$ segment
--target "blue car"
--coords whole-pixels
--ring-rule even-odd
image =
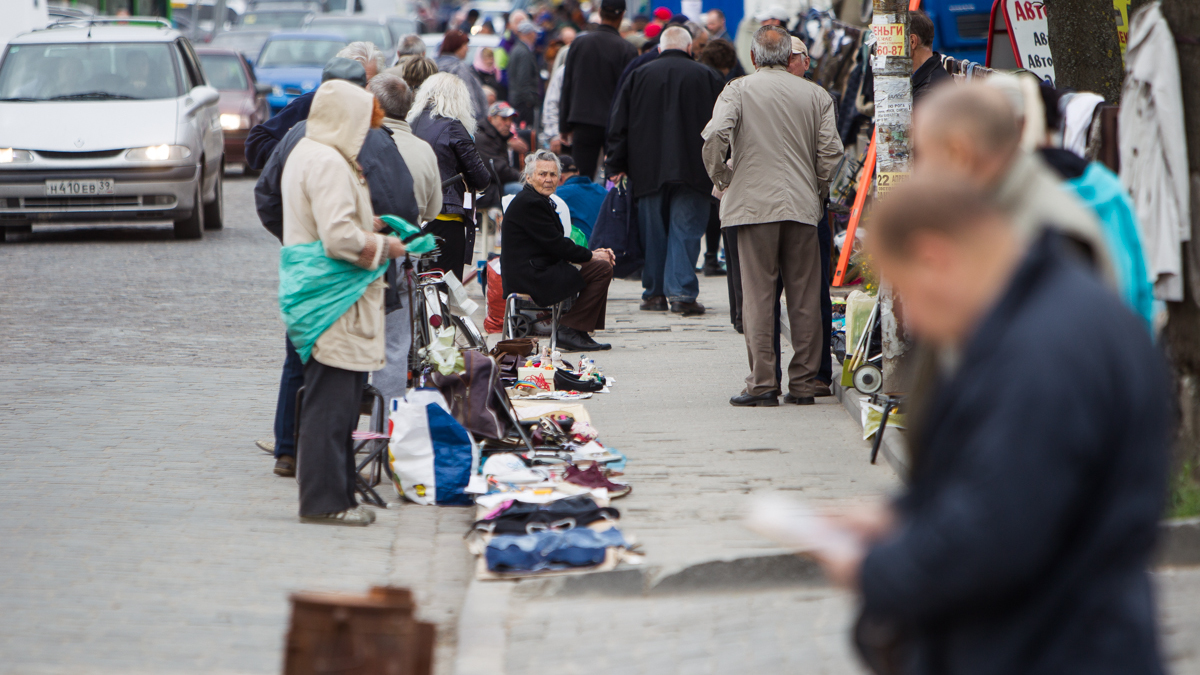
[[[267,98],[272,116],[297,97],[318,87],[325,64],[349,42],[339,35],[305,32],[301,33],[278,33],[271,36],[263,46],[254,64],[255,75],[258,82],[269,84],[272,89]]]

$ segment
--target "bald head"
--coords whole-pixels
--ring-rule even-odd
[[[988,188],[1001,178],[1015,157],[1020,139],[1020,128],[1012,106],[1001,92],[980,83],[971,83],[935,89],[922,102],[914,114],[913,139],[916,158],[916,173],[932,171],[961,174],[981,188]]]
[[[676,50],[689,51],[692,41],[692,37],[687,30],[679,26],[674,26],[665,30],[662,34],[660,39],[661,51]]]

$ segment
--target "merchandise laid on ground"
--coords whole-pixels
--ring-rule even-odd
[[[389,401],[389,473],[398,492],[408,500],[421,505],[466,506],[475,508],[474,522],[465,537],[467,547],[477,558],[475,577],[483,581],[611,570],[621,563],[641,563],[634,539],[618,529],[620,512],[610,504],[633,490],[621,481],[627,458],[615,449],[603,445],[581,399],[608,392],[615,381],[604,376],[594,360],[582,355],[575,363],[539,344],[535,337],[500,341],[489,353],[463,348],[455,369],[445,368],[446,360],[421,353],[420,362],[433,364],[414,369],[414,386],[403,399]]]

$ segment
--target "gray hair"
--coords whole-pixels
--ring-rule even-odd
[[[759,68],[770,66],[787,67],[791,54],[791,36],[783,28],[776,26],[763,26],[754,33],[752,48],[755,66]]]
[[[561,174],[562,167],[559,159],[557,155],[549,150],[540,149],[526,155],[525,162],[525,166],[522,175],[522,182],[527,183],[533,176],[536,169],[537,162],[542,161],[549,161],[554,163],[557,173]]]
[[[366,68],[368,63],[374,63],[376,73],[380,72],[386,68],[385,57],[383,53],[371,42],[357,41],[349,44],[340,50],[335,56],[345,58],[356,60]]]
[[[685,28],[678,26],[673,26],[663,31],[660,40],[660,51],[673,50],[685,50],[692,44],[692,37]]]
[[[452,73],[436,73],[428,78],[417,91],[412,106],[407,115],[407,121],[412,123],[427,109],[432,116],[459,120],[473,138],[477,125],[474,108],[469,91],[462,79]]]
[[[368,89],[379,101],[387,117],[398,120],[402,120],[406,118],[413,102],[413,93],[401,77],[391,73],[384,72],[377,75],[368,82]]]
[[[418,34],[410,34],[402,37],[398,45],[396,52],[398,56],[404,56],[409,55],[418,56],[422,56],[426,54],[427,48],[424,42]]]
[[[684,22],[683,26],[694,40],[700,33],[704,33],[707,37],[708,32],[702,25],[694,21],[688,21]]]

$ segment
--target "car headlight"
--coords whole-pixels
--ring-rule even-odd
[[[272,94],[277,97],[284,96],[284,91],[282,86],[278,84],[274,84],[276,85],[272,85]]]
[[[249,116],[244,114],[220,114],[220,120],[221,126],[223,130],[228,131],[240,130],[249,128],[250,124]]]
[[[10,148],[0,148],[0,164],[20,163],[33,162],[33,156],[30,151]]]
[[[184,146],[172,145],[159,145],[132,149],[127,152],[125,156],[127,160],[136,161],[155,161],[180,160],[189,158],[191,154],[190,149]]]

